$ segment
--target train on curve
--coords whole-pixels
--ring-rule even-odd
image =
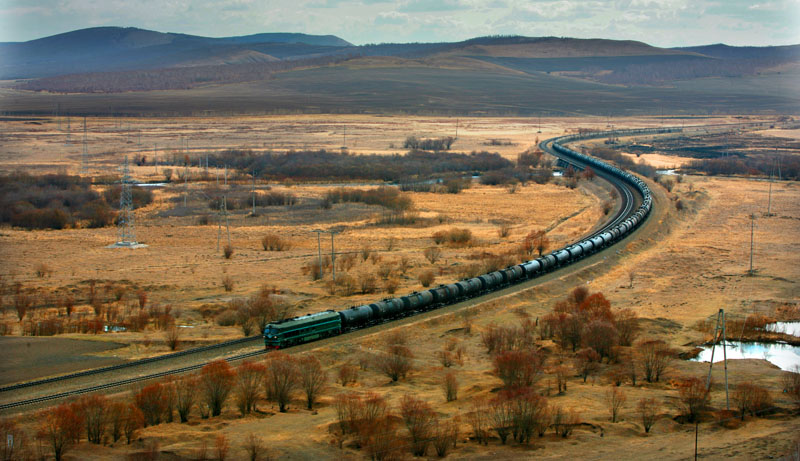
[[[651,193],[645,182],[636,176],[595,158],[583,155],[559,143],[581,139],[575,135],[547,141],[553,147],[548,149],[557,156],[580,167],[590,167],[601,176],[615,183],[617,187],[627,192],[623,197],[623,210],[631,210],[622,213],[598,231],[582,240],[535,259],[476,277],[395,298],[387,298],[374,303],[355,306],[339,311],[330,310],[288,319],[267,325],[263,333],[266,348],[283,348],[394,320],[480,296],[541,275],[570,264],[611,245],[628,235],[644,221],[652,207]],[[642,197],[639,205],[634,211],[632,190]],[[636,130],[636,132],[660,132],[657,130]]]

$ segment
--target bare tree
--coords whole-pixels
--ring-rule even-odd
[[[215,449],[218,461],[225,461],[227,457],[230,448],[230,444],[225,434],[218,434],[215,439]]]
[[[248,459],[251,461],[268,461],[272,459],[272,457],[269,453],[267,448],[260,438],[253,433],[251,433],[246,436],[243,447]]]
[[[266,372],[266,367],[262,364],[245,361],[236,369],[236,400],[237,406],[243,416],[248,414],[255,408],[255,404],[259,396],[262,381]]]
[[[458,396],[458,390],[459,384],[454,372],[451,371],[445,374],[443,381],[443,388],[447,402],[457,400]]]
[[[92,443],[97,444],[101,443],[105,432],[108,419],[107,411],[108,407],[108,401],[106,397],[102,395],[89,395],[79,399],[76,409],[79,411],[85,423],[87,435],[87,439]]]
[[[455,418],[445,422],[437,422],[433,430],[432,443],[435,449],[437,456],[441,458],[446,457],[450,449],[456,446],[459,433],[459,423],[457,415]]]
[[[641,398],[637,405],[637,408],[639,412],[645,432],[648,434],[656,419],[657,404],[654,398]]]
[[[175,386],[176,406],[181,423],[187,423],[189,416],[196,399],[196,394],[198,386],[198,380],[196,376],[187,376],[176,381]]]
[[[683,415],[687,417],[689,423],[697,422],[708,407],[710,397],[710,393],[705,381],[696,377],[685,378],[678,383],[678,390],[679,396],[676,405]]]
[[[424,456],[431,439],[431,434],[434,427],[435,419],[435,414],[428,403],[407,394],[402,397],[400,404],[400,413],[411,438],[412,444],[412,453],[416,456]]]
[[[433,246],[435,247],[429,247],[425,249],[423,253],[425,257],[431,264],[435,264],[440,258],[442,253],[439,247]]]
[[[328,374],[323,370],[319,361],[316,357],[308,355],[300,358],[297,363],[298,373],[298,381],[306,396],[307,408],[311,410],[315,401],[326,385],[328,380]]]
[[[618,387],[612,386],[606,391],[605,400],[611,414],[612,423],[616,423],[619,413],[627,398],[626,394]]]
[[[67,450],[80,439],[80,435],[82,431],[83,421],[80,414],[76,411],[72,405],[64,404],[60,405],[41,412],[39,417],[40,423],[38,433],[38,438],[51,448],[56,461],[60,461]]]
[[[206,365],[201,369],[199,386],[204,399],[211,412],[211,416],[217,416],[221,414],[222,408],[230,393],[234,384],[235,372],[225,360],[216,360]]]
[[[658,382],[661,377],[664,373],[673,357],[674,353],[663,340],[645,340],[638,343],[637,351],[647,382]]]
[[[470,412],[467,414],[468,420],[473,431],[473,435],[479,444],[488,444],[490,422],[489,419],[489,408],[485,399],[480,398],[473,401]]]
[[[164,331],[165,342],[168,348],[172,351],[176,351],[179,347],[181,336],[181,329],[173,325],[169,327]]]
[[[588,377],[594,374],[599,370],[601,357],[591,348],[586,348],[579,350],[575,357],[575,367],[585,383]]]
[[[295,359],[293,357],[281,352],[272,352],[267,359],[267,369],[264,380],[266,389],[267,398],[278,404],[280,412],[285,412],[290,401],[292,392],[296,386],[297,382],[297,367]]]
[[[767,389],[761,386],[756,385],[751,382],[743,382],[736,386],[732,395],[732,400],[741,414],[741,419],[744,420],[745,415],[748,411],[754,417],[759,413],[772,406],[772,399]]]

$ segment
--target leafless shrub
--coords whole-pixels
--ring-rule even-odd
[[[365,294],[374,293],[377,289],[377,281],[375,276],[368,272],[366,273],[362,273],[358,279],[359,287],[361,294]]]
[[[743,382],[736,386],[732,395],[732,399],[737,408],[740,412],[742,421],[744,420],[745,414],[749,412],[751,416],[755,416],[772,406],[772,399],[767,389],[750,382]]]
[[[645,432],[648,434],[656,419],[657,411],[658,406],[654,398],[641,398],[637,405],[637,408],[639,412]]]
[[[298,376],[298,384],[306,395],[307,409],[311,410],[315,401],[327,384],[328,377],[327,373],[323,370],[319,361],[315,356],[302,356],[297,362]]]
[[[265,384],[267,398],[278,404],[280,412],[286,412],[291,397],[291,393],[296,387],[298,380],[298,374],[296,361],[293,357],[281,352],[272,352],[267,359],[267,369],[264,382]]]
[[[674,353],[663,340],[644,340],[638,343],[636,350],[644,372],[645,379],[649,382],[658,382],[674,357]]]
[[[178,412],[181,423],[187,423],[191,410],[195,403],[198,383],[197,377],[193,376],[188,376],[176,381],[175,386],[175,392],[176,408]]]
[[[172,351],[176,351],[180,344],[181,334],[181,330],[173,325],[164,330],[165,342],[168,348]]]
[[[679,410],[687,418],[688,422],[693,423],[699,420],[702,415],[708,408],[710,397],[709,389],[706,384],[705,380],[695,377],[681,379],[677,384],[679,397],[675,404]]]
[[[412,453],[416,456],[424,456],[427,450],[435,424],[436,417],[430,405],[426,402],[407,394],[402,397],[400,404],[400,413],[411,438],[411,443]]]
[[[262,238],[261,243],[264,251],[285,251],[291,249],[292,246],[290,241],[287,240],[276,234],[267,234]]]
[[[230,444],[225,434],[218,434],[215,439],[215,445],[216,459],[219,461],[226,461],[228,453],[230,448]]]
[[[508,223],[501,223],[498,227],[497,231],[499,238],[503,238],[502,239],[506,238],[510,235],[511,229],[511,225]]]
[[[42,262],[35,264],[35,275],[39,278],[49,277],[53,272],[52,268],[46,264]]]
[[[435,264],[440,258],[442,253],[440,248],[433,246],[435,247],[429,247],[425,249],[423,253],[425,257],[431,264]]]
[[[348,363],[345,363],[339,367],[337,374],[337,380],[342,386],[346,386],[350,384],[356,384],[358,377],[358,367]]]
[[[437,456],[441,458],[446,457],[450,449],[455,447],[459,436],[459,424],[458,417],[456,417],[446,422],[438,422],[433,429],[432,439],[432,443],[436,452]]]
[[[468,422],[472,428],[474,438],[480,444],[488,445],[490,424],[489,411],[489,406],[485,399],[479,398],[474,400],[471,406],[470,411],[467,415]]]
[[[580,418],[577,412],[573,410],[565,410],[560,407],[555,407],[553,414],[552,425],[556,434],[560,435],[561,437],[566,438],[570,436],[575,428],[580,424]]]
[[[426,288],[430,286],[435,280],[435,275],[432,270],[427,270],[422,272],[418,275],[418,279],[421,285]]]
[[[451,371],[445,374],[443,381],[443,388],[447,403],[458,399],[458,390],[459,384],[454,372]]]
[[[234,253],[234,248],[229,244],[228,244],[223,247],[223,255],[226,259],[230,259]]]
[[[246,361],[237,367],[235,384],[236,394],[236,404],[243,417],[255,409],[255,405],[259,397],[261,384],[266,372],[266,368],[263,364]]]
[[[222,279],[222,285],[225,291],[227,292],[231,292],[234,288],[235,283],[232,277],[225,275]]]
[[[389,294],[394,294],[399,286],[399,282],[397,279],[391,278],[384,282],[384,290]]]
[[[605,394],[605,400],[611,414],[612,423],[616,423],[619,413],[627,398],[626,394],[618,387],[612,386],[608,388]]]

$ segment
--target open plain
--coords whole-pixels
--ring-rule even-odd
[[[419,273],[431,270],[437,284],[458,280],[472,264],[514,253],[530,230],[546,229],[552,251],[588,233],[604,221],[603,205],[614,198],[600,180],[581,180],[573,190],[561,178],[546,184],[529,183],[515,187],[474,184],[457,194],[407,192],[418,218],[412,225],[381,224],[382,208],[355,202],[321,206],[326,193],[337,187],[377,188],[379,183],[255,182],[255,190],[292,194],[297,200],[292,206],[260,207],[252,218],[248,208],[233,211],[228,220],[233,255],[227,260],[216,245],[227,243],[226,224],[209,205],[209,186],[247,192],[252,185],[243,173],[212,168],[204,177],[203,155],[230,148],[257,150],[324,149],[390,155],[402,153],[405,137],[457,136],[452,151],[493,151],[512,161],[544,139],[585,128],[605,130],[611,125],[606,118],[484,118],[303,115],[299,116],[176,118],[86,118],[90,176],[115,176],[124,155],[166,159],[187,154],[193,161],[185,182],[165,180],[164,165],[131,166],[135,181],[153,184],[154,201],[136,211],[136,237],[147,249],[105,249],[117,236],[115,227],[28,231],[7,227],[0,229],[0,271],[7,287],[18,283],[40,294],[42,315],[56,315],[57,302],[48,300],[69,292],[77,299],[76,313],[92,316],[94,307],[83,301],[94,286],[121,317],[137,309],[137,293],[146,293],[150,304],[169,306],[182,332],[184,347],[243,336],[241,328],[216,321],[236,299],[246,299],[268,286],[298,314],[363,304],[388,295],[386,281],[395,280],[398,295],[421,289]],[[485,446],[475,442],[467,419],[476,400],[494,397],[501,388],[482,338],[495,325],[519,325],[526,319],[537,323],[577,285],[605,295],[614,310],[631,309],[639,315],[640,338],[661,338],[680,353],[688,353],[711,337],[706,324],[722,308],[733,320],[756,314],[799,320],[800,186],[791,180],[770,182],[761,177],[716,177],[684,175],[670,189],[650,180],[657,208],[645,225],[625,241],[540,281],[487,300],[478,299],[392,324],[303,346],[291,354],[315,354],[332,378],[315,411],[304,410],[299,391],[285,414],[266,401],[258,401],[256,413],[242,418],[231,404],[220,417],[162,424],[143,429],[134,443],[79,444],[66,459],[109,459],[156,451],[168,459],[195,459],[215,442],[212,435],[225,434],[237,459],[247,434],[256,433],[275,456],[288,459],[361,459],[364,455],[352,439],[340,442],[333,430],[337,417],[333,396],[347,391],[379,393],[394,410],[403,395],[412,394],[429,402],[442,420],[458,416],[459,437],[452,456],[465,459],[532,458],[555,459],[688,459],[694,453],[695,427],[677,416],[678,380],[682,377],[703,377],[709,364],[674,359],[660,382],[621,385],[628,398],[618,422],[611,423],[605,401],[613,365],[583,380],[551,339],[537,341],[549,355],[548,368],[536,386],[553,404],[579,413],[581,422],[568,439],[550,432],[525,444],[502,444],[495,436]],[[741,421],[726,412],[722,368],[715,366],[711,413],[699,426],[699,455],[704,459],[755,459],[784,454],[795,442],[800,424],[783,389],[784,372],[764,360],[731,361],[728,366],[730,384],[752,381],[768,389],[778,410]],[[0,171],[79,172],[84,119],[71,118],[68,145],[65,118],[38,117],[3,120]],[[317,258],[317,229],[340,231],[335,238],[337,258],[354,257],[346,272],[357,280],[377,275],[373,293],[345,295],[329,288],[330,273],[316,282],[303,269]],[[407,379],[394,382],[371,366],[359,371],[357,382],[346,387],[332,381],[342,365],[378,354],[392,331],[402,331],[414,358]],[[164,333],[153,325],[138,331],[58,335],[65,338],[125,344],[93,355],[109,360],[128,360],[166,352]],[[738,117],[699,119],[628,118],[614,120],[615,129],[742,122]],[[454,228],[468,229],[474,238],[470,245],[443,247],[436,263],[425,258],[424,250],[434,246],[433,233]],[[657,419],[649,435],[644,433],[635,404],[642,398],[657,399]],[[639,156],[659,169],[683,166],[688,159],[657,152]],[[446,403],[441,390],[444,373],[452,370],[461,384],[457,400]],[[9,287],[3,306],[9,334],[21,334]],[[292,242],[287,251],[263,251],[260,239],[269,232]],[[459,363],[444,368],[438,354],[452,345],[464,354]],[[554,369],[562,362],[569,368],[565,393],[557,392]],[[762,136],[797,140],[797,130],[765,129]],[[4,382],[28,380],[32,376],[11,370],[4,370]],[[70,366],[38,371],[43,376],[65,372]],[[752,226],[754,274],[748,275]],[[392,273],[384,280],[379,274],[385,265]],[[330,251],[330,242],[323,239],[322,252]]]

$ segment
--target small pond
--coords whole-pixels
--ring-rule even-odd
[[[784,333],[786,334],[800,337],[800,321],[791,321],[787,322],[779,322],[773,323],[766,325],[766,330],[772,332]]]
[[[660,175],[677,175],[676,170],[674,169],[667,169],[665,170],[656,170],[656,173]]]
[[[791,370],[796,366],[800,365],[800,346],[794,346],[782,343],[767,343],[728,341],[726,345],[728,359],[763,359],[768,361],[784,370]],[[704,345],[699,355],[691,360],[701,362],[709,362],[711,357],[711,345]],[[718,344],[714,353],[714,362],[717,363],[723,360],[723,352],[721,343]]]

